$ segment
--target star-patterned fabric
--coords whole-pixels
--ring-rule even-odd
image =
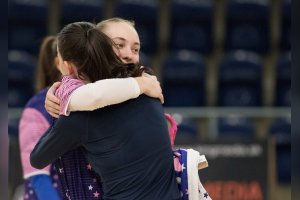
[[[37,197],[33,187],[29,180],[30,179],[25,179],[24,182],[24,200],[40,200]],[[62,186],[58,175],[57,172],[56,167],[53,165],[51,165],[50,171],[50,175],[52,180],[52,184],[54,188],[56,188],[59,193],[60,196],[63,196]]]
[[[85,158],[82,147],[77,149],[69,152],[54,162],[57,167],[58,175],[62,182],[63,198],[65,200],[89,200],[96,199],[103,200],[101,195],[102,191],[100,177],[96,174],[91,165]],[[189,198],[188,189],[187,161],[187,151],[183,149],[178,149],[173,151],[174,159],[174,166],[178,187],[181,193],[181,200],[193,200]],[[201,196],[196,200],[211,200],[210,196],[205,190],[199,180],[199,188],[201,188],[201,192],[199,189],[199,193]],[[31,194],[29,189],[27,194]],[[34,198],[29,200],[35,200]],[[34,194],[30,195],[33,196]]]
[[[62,182],[63,200],[82,200],[97,199],[102,200],[102,191],[100,178],[97,174],[93,169],[91,165],[87,160],[84,154],[84,148],[80,147],[76,149],[68,152],[54,162],[54,164],[56,167],[59,178]],[[174,120],[170,122],[172,126],[169,130],[170,142],[174,144],[177,128],[173,126],[177,126]],[[167,120],[174,119],[170,117],[171,116],[166,117]]]
[[[173,151],[174,165],[175,172],[176,178],[180,192],[182,200],[212,200],[208,193],[204,188],[199,178],[197,187],[196,187],[198,191],[196,192],[197,196],[192,198],[189,195],[189,191],[188,193],[189,187],[188,180],[189,176],[198,176],[198,171],[197,169],[197,174],[193,174],[189,175],[188,172],[187,168],[189,167],[188,164],[188,150],[182,149],[177,149]]]
[[[58,159],[54,163],[57,168],[59,177],[62,182],[62,189],[64,194],[63,197],[64,200],[91,200],[95,199],[99,200],[103,199],[101,195],[102,191],[100,180],[100,178],[93,169],[91,165],[85,157],[83,148],[80,147],[76,149],[68,152]]]
[[[97,174],[93,169],[92,165],[88,162],[85,156],[83,146],[76,149],[71,151],[70,151],[55,161],[55,165],[57,169],[59,177],[62,182],[63,198],[65,200],[88,200],[97,199],[102,200],[102,190],[100,178]],[[186,150],[182,149],[173,150],[174,167],[179,190],[180,190],[182,200],[195,200],[197,199],[190,199],[188,191],[187,157],[188,155]],[[198,184],[199,192],[199,197],[197,200],[211,200],[210,196],[203,187],[200,180]],[[175,139],[176,131],[173,126],[173,132],[169,128],[170,134],[170,139],[173,140]],[[177,125],[173,123],[172,125]]]

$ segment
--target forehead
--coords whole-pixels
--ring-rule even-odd
[[[135,28],[130,25],[130,24],[123,22],[112,22],[107,24],[103,32],[111,38],[113,39],[116,38],[122,38],[130,42],[131,43],[140,43],[139,37]]]

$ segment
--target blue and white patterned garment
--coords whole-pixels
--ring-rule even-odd
[[[178,149],[173,151],[174,157],[174,165],[176,176],[177,181],[179,189],[180,189],[182,200],[211,200],[210,196],[209,195],[205,189],[200,181],[200,179],[198,173],[198,165],[200,160],[200,156],[199,152],[196,151],[191,149]]]

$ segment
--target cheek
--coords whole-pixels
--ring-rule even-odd
[[[139,61],[139,55],[135,55],[134,57],[133,55],[133,61],[134,63],[138,63]]]

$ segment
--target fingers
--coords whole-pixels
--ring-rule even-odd
[[[160,100],[163,105],[164,102],[164,97],[162,93],[162,89],[160,83],[157,79],[156,76],[151,76],[151,78],[155,80],[157,89],[157,92],[158,96],[157,96]]]
[[[155,75],[151,75],[147,73],[143,73],[142,76],[150,78],[157,81],[158,80],[156,76]]]
[[[58,111],[52,108],[50,106],[47,110],[46,108],[47,111],[52,117],[57,118],[59,117],[59,112],[56,112]]]
[[[163,105],[164,103],[164,97],[162,93],[161,93],[159,97],[160,100]]]
[[[47,92],[46,98],[45,101],[45,108],[48,113],[52,116],[58,118],[60,109],[59,100],[55,95],[55,90],[59,87],[60,83],[61,82],[56,82],[51,86]]]
[[[162,93],[162,89],[159,81],[157,81],[156,76],[154,76],[156,80],[156,84],[157,90],[156,90],[158,95],[157,96],[163,105],[164,101],[164,97]]]
[[[58,108],[59,110],[59,104],[60,104],[59,100],[60,99],[55,96],[55,91],[52,85],[47,92],[46,96],[45,105],[55,108]]]
[[[53,88],[55,90],[60,86],[61,82],[57,82],[53,83],[54,84],[50,87]]]
[[[60,107],[59,106],[58,104],[54,103],[49,100],[46,99],[45,102],[45,108],[48,113],[52,116],[58,118],[59,112]]]
[[[152,75],[149,75],[151,79],[158,81],[157,77]]]
[[[162,93],[162,89],[160,85],[160,82],[158,81],[156,76],[150,75],[146,73],[143,73],[143,78],[144,82],[142,83],[145,83],[143,89],[144,87],[143,93],[149,97],[158,98],[163,105],[164,102],[164,97]],[[139,84],[142,85],[144,84]],[[137,81],[139,81],[138,79]]]
[[[147,73],[143,72],[142,75],[142,76],[147,77],[149,77],[152,76]]]
[[[54,82],[50,88],[49,88],[47,93],[50,93],[54,95],[55,91],[57,90],[61,83],[62,82],[55,82],[55,84]]]

